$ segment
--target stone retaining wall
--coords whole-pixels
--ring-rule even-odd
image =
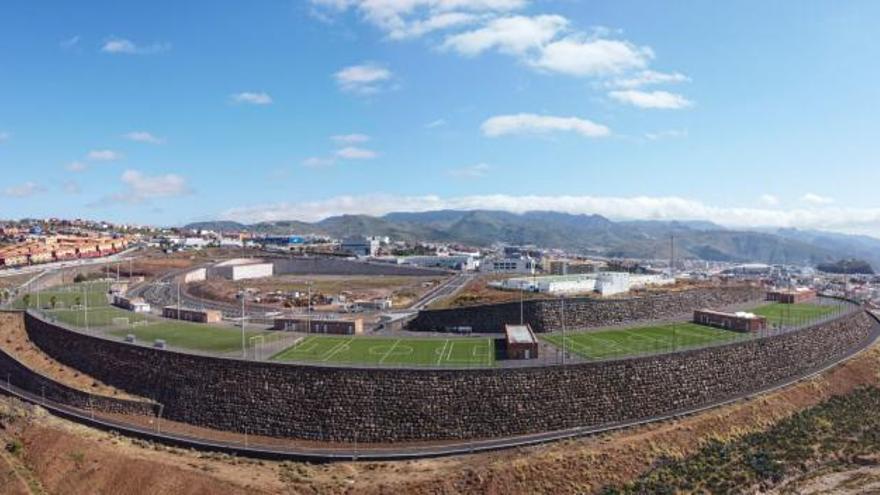
[[[93,410],[97,412],[103,412],[155,416],[158,412],[158,404],[144,401],[138,401],[91,394],[62,384],[31,369],[0,348],[0,381],[4,385],[10,385],[25,390],[49,400],[86,410]]]
[[[558,299],[528,300],[523,302],[522,311],[524,321],[530,324],[535,331],[541,332],[560,329],[562,325],[563,305],[567,328],[593,328],[640,321],[650,321],[678,317],[702,308],[720,308],[731,305],[764,301],[764,292],[760,288],[748,286],[733,286],[728,287],[700,288],[683,291],[619,299],[566,298],[564,303]],[[504,324],[520,322],[520,302],[506,303],[436,310],[423,310],[407,327],[412,330],[439,331],[452,327],[470,326],[476,332],[503,332]]]
[[[837,360],[867,341],[875,322],[860,311],[829,322],[779,336],[680,353],[603,362],[546,367],[454,370],[420,369],[358,369],[255,362],[199,356],[130,345],[73,332],[27,314],[26,328],[31,340],[53,358],[130,393],[150,397],[164,405],[163,417],[206,427],[273,436],[337,441],[378,442],[488,438],[600,425],[645,418],[693,408],[761,389]]]

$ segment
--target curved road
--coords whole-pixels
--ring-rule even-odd
[[[39,405],[61,417],[99,428],[180,447],[227,453],[255,458],[280,459],[293,459],[314,462],[326,462],[348,460],[397,460],[457,455],[519,447],[616,430],[692,414],[769,392],[817,375],[858,354],[875,342],[880,334],[880,324],[875,323],[872,332],[863,344],[852,349],[838,360],[812,369],[803,374],[749,393],[742,394],[696,408],[678,411],[664,415],[595,427],[585,427],[497,439],[466,441],[439,445],[393,446],[386,448],[367,447],[358,449],[356,445],[340,449],[299,447],[294,448],[216,441],[184,435],[168,433],[127,423],[95,417],[85,411],[43,400],[37,395],[0,382],[0,390],[28,402]],[[880,322],[880,314],[869,312],[874,319]],[[156,424],[161,427],[161,420]]]

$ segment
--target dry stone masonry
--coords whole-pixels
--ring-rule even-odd
[[[754,391],[806,373],[841,358],[873,337],[874,321],[861,311],[838,319],[779,336],[680,353],[603,362],[544,367],[454,370],[420,369],[363,369],[252,362],[156,350],[78,333],[26,314],[26,328],[31,340],[52,358],[130,393],[154,399],[164,406],[163,417],[206,427],[273,436],[335,441],[380,442],[489,438],[616,423],[685,410]]]
[[[702,288],[644,296],[619,299],[565,298],[565,323],[568,328],[583,328],[600,327],[625,323],[673,318],[692,313],[695,309],[712,308],[762,301],[765,293],[759,288],[748,286]],[[413,330],[440,331],[454,327],[470,327],[476,332],[502,332],[505,324],[520,322],[520,302],[506,303],[437,310],[424,310],[407,326]],[[562,302],[558,299],[524,301],[522,307],[523,318],[535,331],[543,332],[562,328]]]

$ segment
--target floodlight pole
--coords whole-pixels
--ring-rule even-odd
[[[312,333],[311,308],[312,301],[311,292],[311,288],[312,282],[308,280],[307,285],[307,333],[310,334]]]
[[[565,365],[566,336],[566,327],[565,306],[564,302],[565,298],[563,294],[561,297],[562,329],[562,364]]]
[[[242,358],[246,359],[245,329],[245,294],[243,286],[240,293],[241,301],[241,326],[242,348]]]
[[[85,328],[88,332],[89,327],[88,326],[88,293],[85,289],[85,284],[83,287],[84,315],[84,322]]]

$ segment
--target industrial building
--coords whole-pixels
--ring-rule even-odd
[[[219,323],[222,319],[222,313],[217,310],[204,310],[181,308],[174,306],[167,306],[163,308],[162,316],[166,318],[201,323]]]
[[[592,261],[554,260],[551,260],[547,265],[548,271],[551,275],[576,275],[596,273],[600,269],[600,264]]]
[[[516,290],[554,294],[574,294],[592,292],[596,292],[602,295],[613,295],[627,292],[632,289],[653,286],[667,285],[674,283],[673,279],[657,275],[635,275],[624,272],[601,272],[597,274],[536,276],[530,277],[517,277],[489,283],[490,286],[503,290]]]
[[[274,319],[273,330],[290,331],[308,333],[317,333],[341,335],[359,335],[363,334],[363,318],[339,319],[309,319],[301,317],[284,317]]]
[[[537,265],[536,260],[530,257],[525,256],[521,257],[513,257],[499,258],[487,260],[481,264],[481,271],[492,273],[507,273],[534,274]]]
[[[348,253],[355,256],[364,257],[374,256],[378,253],[380,245],[380,240],[376,238],[369,238],[361,236],[356,236],[354,237],[350,237],[343,240],[340,247],[341,251]]]
[[[261,262],[256,262],[252,259],[233,259],[218,264],[212,267],[208,272],[208,276],[222,278],[235,281],[240,280],[269,277],[273,276],[274,272],[274,264]]]
[[[704,309],[704,310],[695,310],[693,322],[698,324],[742,332],[757,332],[765,329],[767,325],[766,318],[747,312],[741,312],[729,313]]]
[[[788,290],[780,290],[768,291],[766,294],[766,300],[783,304],[795,304],[805,302],[816,298],[816,293],[814,290],[804,287]]]
[[[538,356],[538,341],[529,325],[513,325],[507,324],[505,328],[506,355],[508,359],[536,359]]]

